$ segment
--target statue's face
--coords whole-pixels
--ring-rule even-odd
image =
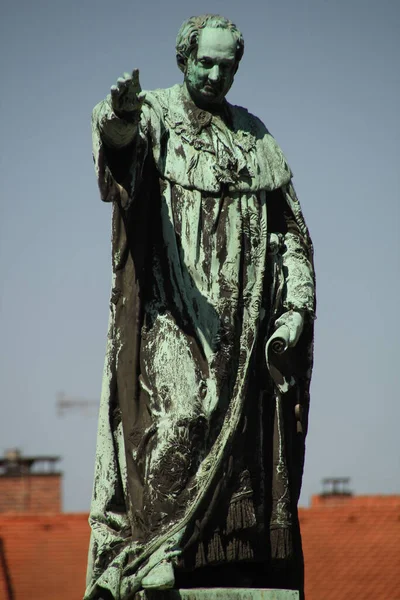
[[[236,66],[236,44],[233,34],[227,29],[207,27],[200,32],[197,53],[188,58],[185,80],[186,86],[192,99],[199,107],[207,109],[222,103],[233,82]]]

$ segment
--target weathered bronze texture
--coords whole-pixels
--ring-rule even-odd
[[[242,35],[230,21],[212,14],[186,20],[177,37],[177,62],[184,75],[184,84],[142,93],[137,70],[118,79],[109,96],[93,109],[93,151],[101,198],[112,203],[112,256],[113,274],[108,341],[100,412],[94,490],[90,519],[92,530],[86,600],[103,597],[125,600],[141,590],[204,587],[303,588],[303,563],[297,512],[302,477],[312,361],[313,320],[315,307],[312,245],[292,183],[292,173],[279,147],[262,122],[243,108],[229,104],[224,98],[233,82],[244,48]]]

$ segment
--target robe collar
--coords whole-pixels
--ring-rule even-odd
[[[185,120],[189,122],[191,130],[196,134],[200,134],[205,129],[209,128],[214,118],[220,118],[228,127],[232,127],[233,122],[230,108],[228,102],[224,99],[221,105],[218,106],[218,110],[212,111],[208,111],[197,106],[193,101],[186,89],[184,85],[179,85],[177,109],[179,107],[181,113]]]

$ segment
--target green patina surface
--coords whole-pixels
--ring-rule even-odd
[[[312,359],[312,327],[315,303],[311,242],[291,180],[292,174],[281,150],[262,122],[245,109],[223,101],[235,75],[238,40],[227,30],[210,27],[199,38],[197,56],[189,53],[186,64],[179,62],[185,52],[178,43],[178,62],[185,74],[185,83],[167,89],[141,92],[137,72],[123,77],[93,112],[93,153],[102,200],[113,203],[112,247],[113,274],[108,341],[100,410],[94,491],[90,517],[92,531],[86,600],[94,600],[104,588],[117,600],[132,598],[163,563],[186,569],[243,561],[285,560],[301,550],[292,543],[304,451],[304,437],[291,441],[289,458],[283,429],[295,430],[294,392],[307,411]],[[285,590],[211,590],[171,592],[164,598],[269,599],[298,598],[297,593]],[[284,348],[295,349],[299,356],[273,365],[276,338],[265,348],[277,328]],[[259,538],[268,539],[268,550],[259,551]],[[271,483],[266,480],[265,469],[272,469]],[[266,423],[269,412],[274,415],[270,424]]]

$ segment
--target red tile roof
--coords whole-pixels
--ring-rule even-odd
[[[311,507],[299,509],[305,562],[305,591],[307,600],[400,600],[400,496],[356,496],[346,499],[314,497]]]
[[[343,498],[314,497],[310,507],[299,509],[305,559],[306,591],[306,600],[400,600],[400,496],[377,496],[359,497]],[[88,514],[60,514],[56,515],[0,515],[0,537],[3,541],[5,551],[4,555],[9,569],[15,600],[81,600],[84,590],[89,533]],[[0,600],[8,600],[2,563],[0,558]]]
[[[15,515],[2,515],[0,519],[0,537],[3,541],[5,558],[10,575],[15,600],[82,600],[85,584],[85,576],[90,532],[86,514],[60,514],[47,516]],[[0,562],[0,600],[8,600],[5,583],[4,570]]]

